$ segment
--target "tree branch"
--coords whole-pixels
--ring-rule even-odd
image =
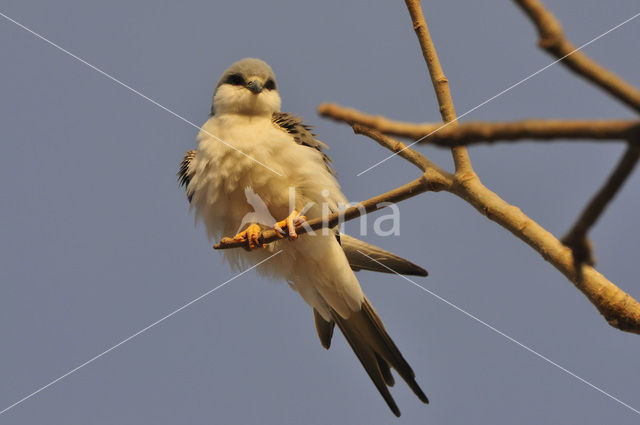
[[[605,318],[610,325],[624,331],[640,334],[640,303],[589,265],[576,263],[572,251],[549,232],[522,212],[518,207],[509,204],[483,185],[479,178],[464,174],[451,175],[443,171],[442,178],[454,177],[453,184],[445,184],[442,189],[456,195],[472,205],[479,212],[506,229],[530,246],[568,278],[589,300]],[[392,151],[403,149],[404,145],[388,136],[384,136],[372,129],[363,132],[361,126],[355,131],[373,137],[378,143]],[[400,155],[421,169],[430,170],[431,163],[418,152],[405,148]],[[640,145],[634,143],[629,149],[634,149],[637,155]],[[629,164],[632,157],[625,161],[623,157],[622,163]],[[440,173],[440,169],[434,168],[435,172]],[[614,174],[623,174],[617,170]]]
[[[456,126],[443,126],[443,124],[428,123],[420,124],[390,120],[382,116],[369,115],[352,108],[347,108],[331,103],[324,103],[318,106],[318,113],[323,116],[352,125],[360,124],[390,135],[409,138],[414,140],[423,139],[419,143],[447,147],[499,142],[513,142],[527,140],[550,141],[554,139],[575,140],[627,140],[640,137],[640,121],[628,120],[526,120],[507,122],[490,122],[484,121],[460,123]]]
[[[507,203],[483,185],[479,179],[470,179],[455,186],[453,192],[471,204],[481,213],[508,230],[535,250],[546,260],[567,277],[591,302],[605,318],[610,325],[624,331],[640,334],[640,303],[604,277],[592,267],[584,264],[577,267],[570,249],[564,245],[549,232],[523,213],[516,207]]]
[[[389,203],[396,203],[428,191],[440,190],[438,183],[430,182],[427,177],[424,175],[419,178],[405,185],[357,204],[342,211],[331,214],[326,217],[317,217],[295,227],[296,233],[301,234],[307,233],[324,228],[333,228],[341,223],[358,217],[364,214],[372,212],[383,208],[389,205]],[[247,242],[237,241],[231,238],[225,237],[218,244],[214,245],[214,249],[225,249],[247,247]],[[259,239],[260,246],[284,239],[273,229],[268,229],[263,231]]]
[[[453,175],[442,170],[418,152],[374,129],[355,125],[354,131],[368,136],[418,167],[423,173],[420,178],[401,187],[363,202],[340,213],[336,213],[326,218],[317,218],[295,228],[299,234],[325,227],[333,227],[341,222],[384,207],[383,202],[399,202],[427,191],[446,190],[467,201],[482,214],[506,229],[530,246],[568,278],[597,308],[610,325],[624,331],[640,334],[640,303],[604,277],[591,266],[578,261],[571,250],[541,226],[523,213],[520,209],[506,202],[493,192],[484,186],[473,171],[465,146],[451,147],[457,172]],[[633,131],[629,149],[608,181],[587,208],[576,225],[576,234],[586,233],[629,174],[640,157],[640,143],[636,137],[638,124],[618,121],[613,130],[602,122],[590,123],[600,127],[596,134],[624,131]],[[437,96],[443,120],[451,125],[452,129],[446,131],[463,133],[470,130],[456,126],[456,118],[447,80],[442,71],[418,1],[406,0],[407,4]],[[559,54],[567,49],[567,42],[563,38],[557,22],[536,0],[516,0],[535,22],[544,22],[540,27],[542,45]],[[567,65],[628,104],[633,105],[635,95],[631,93],[630,98],[619,92],[621,81],[611,81],[611,74],[582,55],[576,53],[567,58]],[[554,131],[568,131],[559,127],[556,121],[536,125],[520,131],[539,135],[541,139],[545,132],[539,128],[547,124],[546,132],[550,130],[551,123],[556,126]],[[246,245],[225,237],[215,248],[220,249],[239,247]],[[280,239],[274,230],[266,230],[262,236],[261,243],[269,243]],[[573,132],[585,131],[586,122],[573,122]],[[381,126],[391,123],[382,118],[376,118],[376,125]],[[507,126],[519,123],[503,123],[498,125]],[[494,124],[494,133],[499,133],[498,127]],[[503,137],[507,130],[502,126]]]
[[[448,126],[457,126],[457,118],[449,87],[449,83],[441,67],[437,53],[429,32],[423,13],[421,5],[419,0],[405,0],[408,9],[413,23],[413,27],[419,40],[423,56],[427,65],[432,83],[435,91],[443,122],[450,123]],[[474,173],[468,153],[465,147],[461,146],[451,147],[456,173]]]
[[[522,212],[518,207],[509,204],[483,185],[479,179],[468,174],[458,174],[453,176],[436,168],[431,169],[431,162],[416,151],[405,148],[403,144],[372,129],[365,130],[361,125],[355,131],[371,137],[383,146],[394,152],[404,149],[399,155],[411,162],[422,170],[434,170],[434,173],[440,173],[445,183],[442,189],[456,195],[469,203],[482,214],[506,229],[530,246],[568,278],[589,300],[605,318],[610,325],[624,331],[640,334],[640,303],[606,278],[589,265],[576,263],[572,251],[549,232]],[[629,147],[635,149],[636,155],[640,147],[636,144]],[[451,176],[454,180],[449,185]],[[627,164],[631,161],[620,161]]]
[[[420,178],[399,188],[362,202],[339,213],[335,213],[325,218],[316,218],[296,227],[296,231],[300,234],[323,228],[330,228],[366,213],[372,212],[386,206],[385,202],[399,202],[428,191],[447,191],[458,196],[468,202],[482,214],[506,229],[530,246],[561,272],[589,299],[605,318],[610,325],[624,331],[640,334],[640,303],[611,282],[589,265],[575,263],[571,250],[541,226],[527,216],[517,207],[509,204],[483,185],[474,174],[462,174],[452,175],[440,169],[418,152],[406,147],[401,143],[372,129],[368,129],[361,126],[354,129],[357,133],[366,135],[393,152],[403,150],[399,155],[408,160],[424,172]],[[225,238],[213,248],[222,249],[245,247],[247,243],[237,242],[230,238]],[[280,240],[275,231],[271,229],[263,232],[259,243],[266,244]]]
[[[580,51],[576,51],[576,47],[565,38],[562,27],[553,14],[538,0],[513,0],[533,22],[539,32],[539,46],[558,59],[562,59],[561,63],[577,74],[585,78],[636,111],[640,113],[640,91],[617,75],[603,67]]]
[[[382,146],[396,153],[401,157],[412,163],[424,172],[431,170],[436,172],[437,176],[430,180],[440,185],[442,189],[451,187],[453,183],[453,175],[442,169],[422,154],[408,147],[403,143],[381,133],[374,129],[358,124],[354,124],[353,129],[355,133],[367,136],[377,142]]]
[[[550,54],[560,59],[562,63],[577,74],[588,80],[636,111],[640,113],[640,91],[617,75],[603,67],[579,51],[566,38],[563,33],[562,26],[552,13],[539,0],[514,0],[533,22],[539,32],[539,45]],[[563,242],[573,250],[575,264],[585,263],[593,265],[595,261],[591,244],[587,237],[588,230],[593,226],[608,204],[618,191],[637,163],[639,154],[637,145],[632,142],[614,171],[602,188],[594,196],[567,235],[563,238]],[[629,136],[628,140],[638,140],[637,132]]]
[[[607,206],[615,196],[635,167],[640,157],[640,145],[637,143],[630,143],[623,156],[608,179],[587,205],[580,216],[571,229],[563,238],[562,242],[573,250],[574,260],[577,264],[584,263],[591,265],[595,265],[595,259],[592,252],[592,246],[587,237],[588,232],[602,214]]]
[[[611,325],[623,330],[640,334],[640,304],[590,266],[581,264],[577,268],[571,251],[550,233],[520,211],[517,207],[510,205],[484,186],[472,170],[465,150],[462,155],[456,155],[455,150],[459,148],[453,148],[456,167],[452,192],[469,202],[480,212],[510,231],[537,251],[567,277],[592,302]],[[423,18],[419,2],[415,0],[406,0],[430,73],[436,92],[444,122],[450,122],[456,119],[446,79],[443,75]],[[590,77],[597,83],[603,74],[589,61],[581,60],[573,60],[574,69]],[[460,173],[466,167],[468,172]],[[523,1],[528,4],[533,2]],[[610,87],[610,81],[606,87]]]

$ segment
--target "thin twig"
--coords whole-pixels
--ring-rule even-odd
[[[403,143],[389,136],[384,135],[376,130],[359,124],[354,124],[353,129],[356,134],[364,135],[379,143],[382,146],[396,153],[401,157],[412,163],[424,172],[428,170],[436,171],[437,179],[430,180],[430,184],[435,184],[440,185],[432,190],[437,191],[453,185],[453,175],[442,169],[423,155],[413,149],[409,148]]]
[[[578,219],[562,241],[566,245],[572,249],[574,254],[574,260],[578,263],[585,263],[591,265],[595,265],[595,259],[592,252],[592,247],[590,242],[587,237],[588,230],[594,225],[605,209],[620,189],[640,159],[640,146],[636,143],[630,143],[627,149],[614,170],[605,183],[589,202]]]
[[[449,83],[441,67],[437,53],[429,32],[427,24],[424,17],[421,5],[419,0],[405,0],[408,9],[413,23],[413,27],[417,35],[436,95],[443,121],[455,127],[457,124],[457,118],[449,87]],[[451,148],[456,173],[468,173],[473,174],[473,170],[466,147],[460,146]]]
[[[380,116],[368,115],[357,110],[330,103],[325,103],[318,106],[318,114],[352,125],[359,124],[376,130],[382,133],[416,140],[425,138],[418,143],[447,147],[499,142],[514,142],[526,140],[545,141],[553,141],[557,139],[582,141],[587,140],[627,140],[640,137],[640,120],[526,120],[507,122],[493,122],[483,121],[460,123],[456,126],[443,126],[443,124],[427,123],[422,124],[396,121]]]
[[[523,10],[532,21],[538,30],[540,47],[558,59],[563,58],[561,63],[579,75],[587,79],[628,106],[640,113],[640,91],[616,74],[603,67],[580,51],[576,51],[576,47],[565,38],[561,25],[552,13],[538,0],[513,0]]]
[[[372,212],[385,207],[392,203],[397,203],[401,201],[431,190],[433,186],[423,176],[418,179],[398,188],[361,202],[340,212],[333,213],[326,217],[318,217],[307,221],[295,227],[297,235],[307,233],[324,228],[332,228],[343,222],[359,217],[364,214]],[[225,249],[247,247],[247,242],[238,241],[231,238],[225,237],[218,244],[214,245],[214,249]],[[268,229],[263,231],[259,239],[259,245],[267,244],[284,239],[273,229]]]
[[[374,130],[361,126],[354,126],[354,133],[368,136],[390,150],[402,150],[401,156],[420,168],[424,173],[419,179],[393,190],[361,202],[340,212],[334,213],[326,217],[317,217],[295,227],[296,234],[302,234],[325,228],[332,228],[341,223],[385,207],[392,203],[396,203],[427,191],[434,191],[449,190],[453,184],[453,175],[441,169],[421,154],[411,149],[407,149],[404,144]],[[239,241],[226,237],[221,240],[219,244],[214,245],[214,249],[226,249],[246,247],[248,242]],[[265,245],[282,239],[274,229],[265,229],[259,239],[259,244]]]

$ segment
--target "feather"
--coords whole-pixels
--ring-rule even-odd
[[[387,387],[393,386],[394,380],[389,368],[394,368],[421,401],[428,404],[428,399],[415,380],[415,374],[389,335],[377,314],[365,296],[360,312],[354,312],[347,320],[332,310],[332,318],[340,329],[369,376],[395,416],[400,416],[400,412]]]
[[[317,332],[322,345],[326,349],[330,348],[335,322],[333,320],[329,321],[326,321],[315,308],[313,310],[315,323]]]
[[[295,208],[300,211],[309,205],[307,215],[320,216],[325,202],[333,212],[346,202],[326,154],[327,145],[316,139],[310,128],[294,115],[279,112],[281,100],[276,88],[273,72],[267,64],[257,59],[244,59],[231,66],[222,76],[214,94],[212,109],[215,113],[203,126],[198,136],[198,151],[188,151],[179,167],[178,180],[184,186],[192,207],[212,238],[232,235],[247,219],[253,221],[259,216],[253,196],[260,197],[267,211],[283,219],[291,210],[290,188],[295,187]],[[233,268],[239,269],[254,266],[260,274],[285,280],[313,309],[316,328],[321,344],[326,348],[330,347],[335,325],[341,330],[378,390],[396,416],[400,412],[388,389],[395,381],[390,369],[395,369],[422,401],[427,402],[426,397],[415,381],[415,375],[387,333],[382,323],[366,298],[353,271],[362,269],[389,271],[358,255],[358,249],[399,272],[426,275],[426,271],[411,263],[386,251],[345,235],[341,246],[339,237],[323,235],[303,235],[294,242],[284,240],[275,242],[264,249],[247,252],[243,250],[224,250],[223,256]],[[246,82],[255,77],[271,85],[258,93],[234,82],[240,77]]]
[[[195,158],[196,154],[196,150],[190,150],[186,152],[186,153],[181,163],[180,162],[179,170],[177,174],[180,186],[184,186],[186,191],[189,202],[192,200],[193,192],[189,190],[189,184],[194,173],[194,171],[190,169],[191,161]]]
[[[315,134],[311,132],[312,127],[303,123],[301,118],[289,113],[276,112],[272,116],[272,121],[274,125],[290,134],[296,143],[313,148],[322,153],[325,165],[332,175],[336,174],[331,165],[332,160],[328,157],[324,151],[328,146],[322,142],[315,138]]]
[[[386,273],[396,273],[405,275],[428,276],[427,270],[407,260],[376,246],[367,243],[349,235],[342,233],[340,236],[340,242],[351,267],[354,271],[363,270],[367,270]]]

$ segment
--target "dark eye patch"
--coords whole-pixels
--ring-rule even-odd
[[[264,85],[264,88],[268,90],[272,90],[276,88],[276,85],[273,79],[268,79]]]
[[[233,74],[229,76],[228,76],[226,80],[225,81],[226,84],[230,84],[236,86],[244,86],[245,84],[245,80],[242,75],[238,74]]]

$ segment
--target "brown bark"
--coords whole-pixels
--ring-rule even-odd
[[[374,117],[334,105],[320,105],[320,114],[353,124],[355,133],[366,135],[419,168],[423,174],[418,179],[403,186],[363,202],[340,213],[324,218],[315,218],[295,229],[299,233],[334,226],[344,221],[381,208],[382,202],[398,202],[428,191],[448,191],[465,200],[481,213],[526,243],[570,280],[602,314],[610,325],[624,331],[640,334],[640,303],[604,277],[589,264],[590,251],[586,247],[586,234],[631,173],[640,156],[638,121],[608,120],[595,121],[573,120],[531,120],[507,123],[471,123],[458,125],[447,79],[442,70],[418,0],[405,0],[411,17],[437,98],[445,128],[439,129],[443,124],[414,124],[392,121],[382,117]],[[482,184],[472,167],[465,144],[510,140],[582,139],[586,137],[599,140],[628,140],[629,148],[612,174],[587,207],[565,239],[566,245],[525,214],[516,206],[509,204]],[[640,93],[617,76],[594,62],[579,52],[563,37],[559,22],[536,0],[515,0],[535,23],[541,35],[541,45],[573,70],[634,109],[640,111]],[[451,147],[455,168],[455,174],[444,171],[423,155],[382,132],[404,137],[421,138],[430,132],[427,142]],[[217,249],[234,248],[247,245],[224,237]],[[272,229],[263,233],[261,243],[269,243],[280,239]]]

